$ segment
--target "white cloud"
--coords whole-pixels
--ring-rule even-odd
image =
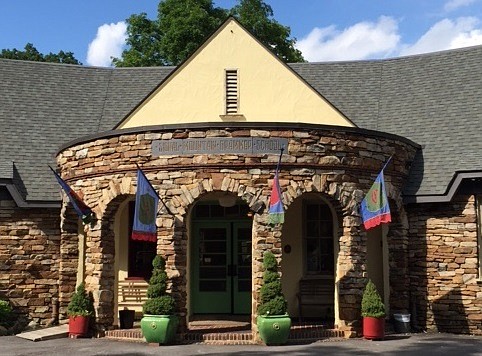
[[[95,39],[89,44],[87,56],[87,64],[95,66],[111,66],[111,57],[120,57],[127,36],[126,29],[127,31],[127,26],[125,22],[119,22],[117,23],[105,24],[99,27]]]
[[[477,0],[451,0],[447,2],[446,2],[444,6],[444,10],[448,12],[453,11],[461,7],[468,6],[476,1]]]
[[[314,28],[307,37],[303,38],[298,42],[296,47],[302,52],[306,60],[311,61],[347,60],[373,58],[374,56],[385,57],[396,49],[400,40],[400,36],[398,33],[398,22],[391,17],[381,16],[377,22],[361,22],[356,24],[341,31],[337,31],[335,26],[331,26],[323,28]]]
[[[476,28],[479,24],[479,19],[472,17],[462,17],[455,20],[445,19],[442,20],[433,25],[417,42],[412,45],[406,45],[400,52],[401,55],[409,55],[457,48],[475,45],[482,44],[482,28]]]

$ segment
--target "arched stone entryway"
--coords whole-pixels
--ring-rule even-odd
[[[58,161],[62,164],[63,176],[70,184],[82,187],[85,202],[95,210],[97,223],[86,228],[86,280],[88,289],[94,293],[98,315],[97,324],[111,327],[114,319],[115,261],[114,217],[120,203],[119,196],[136,194],[135,174],[138,164],[168,207],[160,206],[157,222],[158,230],[157,252],[167,259],[166,269],[170,279],[168,287],[177,302],[177,311],[181,318],[181,331],[185,330],[190,312],[189,285],[190,212],[200,197],[215,192],[229,192],[245,202],[253,212],[251,306],[253,333],[262,277],[262,258],[264,251],[271,250],[282,263],[283,257],[283,232],[280,226],[267,226],[267,211],[274,171],[278,158],[278,154],[257,152],[238,154],[210,153],[203,152],[171,156],[153,155],[152,144],[159,140],[188,140],[192,137],[221,138],[225,140],[242,137],[256,140],[260,137],[282,137],[287,139],[287,148],[284,154],[279,175],[287,214],[298,198],[308,193],[325,197],[332,206],[337,224],[335,236],[340,247],[337,255],[335,284],[337,288],[334,315],[340,326],[352,327],[359,316],[361,295],[366,279],[366,232],[362,229],[358,208],[364,194],[370,187],[388,155],[393,154],[392,163],[385,176],[393,191],[392,197],[399,195],[416,147],[405,139],[390,135],[356,129],[311,126],[279,127],[265,125],[263,129],[233,125],[227,128],[197,127],[194,133],[191,128],[182,126],[136,129],[131,132],[115,131],[108,133],[106,138],[91,138],[85,142],[76,142],[59,153]],[[406,236],[406,230],[397,227],[387,235],[395,242],[398,236]]]
[[[342,233],[340,217],[342,213],[338,203],[325,194],[312,192],[305,192],[294,200],[287,209],[281,237],[283,249],[281,264],[283,290],[288,302],[289,314],[297,320],[309,320],[333,324],[339,317],[338,309],[336,279],[339,248],[339,237]],[[300,284],[312,286],[323,292],[322,295],[310,296],[305,296],[300,303],[298,295],[300,291]]]
[[[188,260],[189,272],[188,276],[189,280],[188,306],[190,319],[213,316],[229,318],[229,316],[251,315],[252,279],[252,219],[253,213],[242,199],[233,193],[223,192],[212,192],[201,196],[191,208],[188,231],[189,237]]]

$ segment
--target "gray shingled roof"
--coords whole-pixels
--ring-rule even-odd
[[[456,172],[477,170],[482,172],[482,46],[468,48],[386,60],[353,62],[292,64],[292,68],[360,127],[396,134],[410,139],[423,147],[422,152],[418,154],[412,168],[410,179],[404,192],[405,195],[443,195]]]
[[[4,160],[0,160],[0,179],[13,179],[13,163],[12,161]]]
[[[60,145],[81,136],[110,129],[122,119],[155,86],[170,72],[173,68],[146,68],[114,69],[43,63],[0,59],[0,126],[1,130],[0,161],[3,167],[6,161],[14,162],[14,166],[23,185],[16,185],[23,198],[29,201],[55,201],[59,199],[59,188],[47,165],[55,165],[54,154]]]
[[[311,85],[360,127],[392,133],[406,137],[422,145],[423,150],[412,167],[410,180],[404,193],[408,195],[443,195],[456,171],[482,170],[482,46],[469,48],[387,60],[373,61],[290,64],[292,68]],[[59,190],[54,178],[46,166],[55,164],[54,154],[62,144],[85,135],[112,129],[172,71],[173,67],[129,68],[100,68],[7,60],[0,59],[0,124],[2,139],[0,143],[0,172],[3,176],[13,173],[13,182],[27,201],[58,201]]]

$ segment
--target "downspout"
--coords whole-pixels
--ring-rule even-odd
[[[48,321],[46,326],[48,327],[56,325],[58,325],[59,310],[58,306],[59,308],[58,298],[54,298],[56,297],[52,298],[52,316],[50,320]]]

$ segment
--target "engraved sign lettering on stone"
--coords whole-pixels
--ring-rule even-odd
[[[206,154],[252,154],[275,153],[279,153],[282,148],[286,149],[288,144],[288,140],[284,138],[262,138],[249,137],[245,138],[208,138],[188,139],[156,140],[152,142],[152,156],[175,155]]]

